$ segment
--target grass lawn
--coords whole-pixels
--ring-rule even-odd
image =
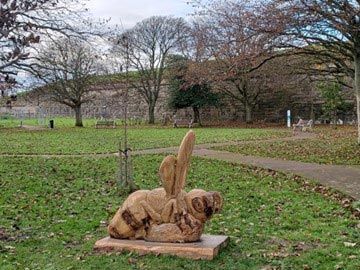
[[[96,129],[93,127],[77,128],[69,127],[62,127],[60,128],[40,130],[10,129],[4,128],[0,130],[0,154],[75,154],[108,153],[117,152],[120,138],[123,138],[123,129],[119,127],[115,129]],[[173,146],[177,146],[189,129],[183,128],[139,127],[130,126],[128,132],[128,141],[133,150]],[[285,129],[251,129],[229,128],[196,128],[197,144],[216,142],[234,141],[251,140],[291,136],[291,133]]]
[[[357,131],[355,127],[340,127],[337,129],[327,128],[317,129],[314,133],[318,136],[315,138],[292,141],[277,142],[249,143],[233,146],[217,147],[214,149],[239,153],[246,155],[281,158],[316,163],[329,164],[360,165],[360,147],[356,145],[357,139]]]
[[[194,158],[192,162],[186,186],[188,190],[196,187],[220,191],[225,198],[223,210],[207,224],[206,233],[230,235],[230,245],[213,261],[195,261],[168,256],[139,256],[133,253],[127,253],[120,255],[95,255],[92,250],[95,241],[106,236],[106,223],[113,215],[126,196],[119,194],[116,185],[116,158],[79,158],[3,157],[0,166],[0,269],[161,269],[317,269],[345,269],[352,270],[360,268],[360,223],[347,208],[343,208],[339,202],[332,200],[312,191],[312,186],[298,184],[289,177],[279,174],[271,174],[245,167],[232,165],[227,163]],[[151,155],[133,157],[136,182],[144,189],[151,189],[159,186],[157,171],[163,156]]]
[[[51,118],[26,118],[26,116],[22,119],[15,118],[10,116],[7,116],[5,120],[3,116],[0,119],[0,125],[1,125],[6,128],[18,128],[20,125],[20,121],[22,121],[24,126],[25,125],[36,127],[40,127],[40,124],[43,122],[48,129],[49,125],[49,121],[52,120],[54,121],[55,128],[63,128],[68,127],[66,128],[74,127],[75,123],[75,121],[74,117],[72,118],[57,118],[59,117]],[[94,127],[96,123],[96,119],[83,119],[83,125],[86,127]],[[121,124],[121,120],[116,120],[116,124],[120,125]],[[131,121],[129,121],[130,123],[131,125]]]

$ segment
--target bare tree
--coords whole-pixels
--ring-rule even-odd
[[[277,32],[281,35],[279,39],[283,48],[297,48],[292,52],[307,54],[317,58],[326,68],[326,72],[332,72],[336,74],[345,74],[353,79],[353,87],[355,91],[357,110],[358,136],[358,144],[360,145],[360,1],[314,0],[273,0],[273,5],[269,5],[268,13],[274,15],[268,17],[264,24],[269,26],[263,31],[273,31]]]
[[[248,123],[252,122],[252,112],[255,105],[257,104],[260,92],[264,90],[264,83],[260,82],[262,76],[256,75],[256,80],[252,79],[254,72],[273,56],[271,53],[272,47],[272,33],[266,33],[258,31],[262,16],[265,16],[263,3],[250,0],[244,1],[217,1],[205,7],[203,15],[200,16],[201,21],[195,25],[197,30],[194,35],[196,47],[194,50],[195,54],[199,58],[198,54],[207,55],[207,64],[202,64],[195,67],[198,73],[202,70],[204,77],[211,76],[218,89],[228,96],[241,102],[244,110],[245,120]],[[195,74],[195,69],[190,72]],[[201,76],[197,75],[197,80]]]
[[[92,88],[90,87],[93,82],[92,77],[96,74],[95,55],[85,43],[79,40],[73,39],[59,39],[50,43],[47,49],[42,51],[38,59],[39,73],[39,78],[46,83],[41,89],[45,96],[49,97],[51,101],[66,105],[73,109],[75,113],[76,121],[75,126],[79,127],[83,127],[81,108],[82,104],[91,102],[94,97],[91,94]]]
[[[39,0],[35,1],[23,0],[0,0],[0,74],[9,74],[16,75],[19,69],[32,71],[34,67],[25,61],[31,56],[35,44],[39,43],[42,38],[55,35],[78,36],[91,32],[84,28],[84,23],[88,20],[83,17],[85,11],[78,0]],[[95,27],[94,23],[91,27]]]
[[[16,84],[15,80],[8,75],[6,75],[0,74],[0,97],[5,97],[8,91],[16,85]]]
[[[130,69],[137,70],[137,75],[131,83],[133,88],[137,90],[147,103],[148,107],[148,122],[152,125],[155,121],[155,108],[159,95],[160,89],[164,79],[165,61],[168,55],[172,52],[177,50],[186,36],[187,25],[184,19],[160,16],[154,16],[137,23],[135,27],[125,32],[121,36],[117,38],[117,50],[124,59],[128,59]]]

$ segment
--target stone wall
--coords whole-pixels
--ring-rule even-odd
[[[286,118],[286,112],[289,108],[292,112],[293,119],[300,116],[305,119],[309,119],[314,115],[316,120],[320,115],[320,109],[323,101],[320,97],[319,93],[310,86],[302,87],[295,85],[292,90],[270,87],[264,91],[259,96],[259,101],[253,111],[253,116],[254,122],[285,122]],[[123,119],[125,105],[127,105],[128,119],[137,119],[146,121],[148,117],[148,111],[146,102],[135,89],[129,89],[128,102],[125,102],[125,89],[124,85],[119,84],[117,85],[100,85],[95,87],[91,93],[93,97],[92,102],[83,105],[82,109],[83,117],[88,118]],[[37,96],[33,94],[31,95],[19,96],[16,102],[13,102],[13,109],[7,109],[7,112],[15,114],[23,111],[27,107],[36,107],[41,113],[47,117],[74,117],[74,113],[72,109],[64,105],[52,102],[45,96]],[[201,110],[201,118],[203,122],[219,123],[232,121],[243,122],[244,118],[243,106],[239,101],[223,96],[219,107],[206,107]],[[167,99],[168,93],[166,84],[163,83],[155,110],[155,116],[157,121],[162,121],[165,117],[169,118],[173,118],[175,112],[171,110],[167,107]],[[175,117],[179,119],[188,119],[192,118],[192,111],[189,107],[188,109],[177,110]],[[355,98],[352,89],[345,89],[346,97],[349,102],[355,103]],[[350,113],[345,120],[350,121],[355,118],[355,109],[354,113]]]

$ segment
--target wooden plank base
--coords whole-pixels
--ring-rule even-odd
[[[201,259],[212,260],[218,253],[220,249],[226,246],[229,240],[229,236],[213,235],[202,235],[199,242],[189,243],[172,243],[150,242],[142,240],[138,240],[116,239],[108,237],[102,239],[96,242],[94,249],[101,253],[109,253],[125,251],[131,251],[136,252],[142,255],[150,253],[157,254],[164,254],[173,255],[186,258],[195,259]]]

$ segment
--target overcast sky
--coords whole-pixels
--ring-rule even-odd
[[[103,18],[101,19],[111,18],[111,24],[115,24],[122,25],[126,29],[134,26],[138,22],[153,15],[173,15],[177,17],[182,17],[186,18],[187,15],[191,13],[192,7],[186,4],[187,0],[89,0],[88,4],[89,12],[96,18]]]
[[[94,18],[105,19],[111,18],[110,24],[116,24],[126,29],[133,27],[138,22],[149,17],[157,15],[172,15],[178,17],[183,17],[186,19],[188,15],[190,15],[192,11],[191,5],[187,5],[185,0],[89,0],[85,2],[90,13]],[[17,76],[18,81],[26,81],[29,79],[21,73]]]

